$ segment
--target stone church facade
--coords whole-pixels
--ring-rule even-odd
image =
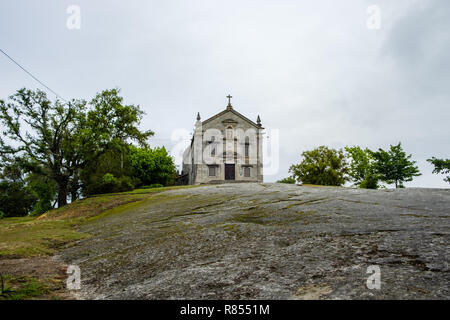
[[[198,184],[240,182],[263,182],[263,171],[262,148],[263,129],[258,115],[256,123],[236,111],[231,104],[231,96],[227,96],[228,100],[228,105],[225,110],[202,122],[198,113],[193,135],[190,145],[183,154],[182,175],[187,176],[187,184]]]

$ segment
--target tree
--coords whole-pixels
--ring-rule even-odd
[[[172,157],[168,153],[164,147],[151,149],[152,148],[138,148],[130,145],[130,162],[133,172],[133,177],[140,179],[141,183],[144,185],[156,184],[169,185],[173,184],[176,173],[176,168]]]
[[[64,194],[64,184],[67,176],[63,158],[64,150],[62,146],[62,141],[68,127],[70,129],[70,124],[79,109],[82,109],[83,105],[75,102],[68,106],[63,105],[59,100],[53,104],[48,100],[45,93],[39,90],[35,92],[21,88],[15,95],[10,96],[10,103],[0,102],[0,120],[5,127],[4,136],[14,142],[14,144],[7,144],[3,137],[0,137],[0,152],[4,163],[16,162],[20,164],[26,171],[44,175],[48,174],[59,186],[61,195]]]
[[[293,177],[288,177],[284,178],[280,180],[277,181],[277,183],[293,184],[297,183],[296,182],[295,178]]]
[[[57,195],[57,186],[55,181],[46,176],[34,174],[31,174],[26,177],[27,188],[33,193],[37,200],[36,204],[33,207],[30,214],[35,215],[39,215],[53,208],[55,199]]]
[[[103,154],[99,156],[95,162],[91,162],[82,170],[80,175],[82,194],[86,196],[103,193],[127,191],[133,189],[135,185],[139,184],[140,180],[132,178],[132,170],[129,158],[129,145],[111,145]]]
[[[15,161],[8,164],[4,164],[3,169],[0,173],[0,180],[4,188],[1,195],[3,203],[9,202],[13,203],[17,201],[21,202],[20,197],[24,198],[23,202],[24,206],[17,212],[17,206],[10,206],[13,212],[8,213],[8,216],[22,216],[28,213],[35,214],[40,214],[51,209],[54,205],[52,203],[55,199],[57,187],[54,181],[47,178],[47,177],[31,173],[27,175],[24,172],[19,162]],[[21,210],[24,208],[29,208],[25,211]]]
[[[28,214],[31,210],[37,201],[36,197],[33,194],[23,183],[19,182],[1,181],[0,184],[0,212],[2,212],[2,217],[11,217],[24,216]]]
[[[381,180],[389,184],[394,183],[396,188],[404,188],[403,182],[408,182],[413,180],[413,177],[421,175],[418,168],[415,164],[416,162],[410,160],[413,155],[406,155],[401,146],[400,142],[397,146],[390,145],[390,149],[386,151],[380,148],[377,152],[370,152],[375,160],[374,165],[374,169],[377,174],[379,174]]]
[[[348,174],[351,179],[355,185],[361,188],[372,189],[378,189],[378,181],[379,179],[376,173],[374,172],[373,159],[371,152],[368,148],[364,149],[358,146],[354,146],[352,147],[346,147],[345,150],[350,161],[348,170]]]
[[[3,169],[0,173],[0,218],[7,217],[25,216],[31,210],[35,207],[38,200],[36,193],[28,186],[22,170],[17,162],[13,162],[8,164],[3,164]]]
[[[38,198],[34,195],[31,191],[23,182],[17,181],[10,181],[4,180],[0,182],[0,211],[2,217],[15,217],[24,216],[28,214],[36,203]]]
[[[433,157],[431,159],[427,159],[427,161],[434,165],[434,168],[433,173],[436,174],[449,174],[450,172],[450,159],[440,159]],[[450,183],[450,175],[449,175],[444,178],[444,181]]]
[[[330,149],[325,146],[321,146],[313,150],[303,152],[302,155],[304,158],[299,164],[290,166],[289,171],[296,180],[306,184],[340,186],[344,184],[346,180],[347,164],[343,151],[341,150]]]
[[[118,89],[106,90],[98,94],[88,103],[83,100],[73,100],[67,103],[63,103],[58,100],[52,103],[43,91],[35,90],[19,89],[17,93],[9,97],[10,102],[0,101],[0,122],[4,125],[5,129],[0,137],[0,156],[3,163],[19,162],[26,172],[44,176],[56,183],[57,187],[58,207],[64,206],[67,202],[68,192],[77,195],[78,179],[79,173],[88,163],[93,162],[103,153],[107,146],[129,140],[133,140],[145,146],[147,138],[153,135],[152,131],[141,132],[138,128],[143,113],[138,106],[130,105],[124,105]],[[5,138],[13,142],[8,143]]]

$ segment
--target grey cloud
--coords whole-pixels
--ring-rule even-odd
[[[402,141],[407,151],[414,154],[424,175],[407,186],[448,187],[439,176],[431,175],[431,167],[424,161],[432,155],[450,158],[450,133],[448,129],[449,101],[449,1],[439,1],[334,1],[330,0],[312,1],[98,1],[78,0],[82,14],[81,31],[70,31],[65,27],[66,9],[73,1],[43,1],[5,0],[0,3],[0,38],[4,49],[34,72],[56,91],[66,97],[88,98],[104,88],[120,87],[127,102],[138,104],[147,112],[142,127],[157,132],[151,144],[171,146],[170,136],[176,128],[192,129],[198,111],[204,120],[226,107],[226,95],[231,92],[236,110],[253,119],[259,114],[265,127],[280,129],[280,173],[265,178],[270,182],[285,176],[290,165],[299,161],[301,152],[319,145],[329,145],[336,148],[356,144],[373,148],[384,147]],[[35,83],[0,56],[0,98],[5,98],[21,86],[36,87]],[[382,28],[378,32],[366,29],[366,7],[377,2],[382,10]]]

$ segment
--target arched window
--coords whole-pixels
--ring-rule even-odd
[[[226,132],[226,139],[233,139],[233,130],[232,126],[228,126],[230,127],[227,127]]]
[[[245,157],[249,157],[249,145],[250,147],[249,141],[249,137],[246,137],[245,140]]]
[[[214,157],[216,154],[216,146],[214,142],[215,141],[215,137],[213,135],[211,138],[211,157]]]

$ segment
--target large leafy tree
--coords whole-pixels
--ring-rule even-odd
[[[434,168],[433,173],[438,174],[449,174],[450,172],[450,159],[440,159],[433,157],[431,159],[427,159],[427,161],[434,165]],[[446,182],[450,183],[450,175],[449,175],[444,178]]]
[[[0,100],[0,121],[5,128],[0,137],[0,154],[3,165],[12,162],[18,162],[27,172],[46,177],[57,183],[57,199],[59,208],[67,203],[68,192],[72,192],[72,201],[78,192],[80,171],[89,163],[94,161],[112,144],[119,144],[131,139],[145,146],[147,138],[153,135],[152,131],[140,131],[138,126],[142,118],[143,113],[138,106],[124,104],[118,89],[106,90],[98,94],[88,103],[83,100],[73,100],[67,103],[59,101],[51,102],[43,91],[35,90],[20,89],[6,101]]]
[[[417,162],[410,160],[413,155],[406,155],[402,148],[401,143],[394,145],[390,145],[390,149],[386,151],[380,148],[375,152],[370,152],[375,160],[374,165],[374,169],[377,174],[379,174],[381,180],[389,184],[394,183],[396,188],[401,188],[405,186],[402,183],[412,181],[415,176],[420,176],[421,174],[418,168],[415,164]]]
[[[349,164],[348,173],[349,176],[355,185],[361,188],[374,189],[378,189],[378,177],[374,170],[372,153],[368,148],[364,149],[358,146],[351,147],[346,147],[345,149],[347,156],[350,160]]]
[[[63,196],[66,191],[68,177],[67,168],[71,166],[65,159],[64,137],[71,128],[71,124],[77,113],[82,111],[85,104],[74,101],[66,106],[59,101],[52,103],[41,90],[34,91],[21,89],[15,94],[11,96],[9,102],[0,101],[0,120],[5,127],[0,138],[0,151],[3,165],[14,162],[19,163],[28,172],[41,175],[47,175],[57,183],[59,188],[59,193]],[[66,204],[61,198],[60,205]]]
[[[305,184],[327,185],[334,186],[340,186],[344,184],[346,180],[347,165],[344,153],[342,150],[331,149],[325,146],[321,146],[311,151],[306,151],[302,153],[303,159],[299,164],[290,166],[289,171],[293,177]]]

